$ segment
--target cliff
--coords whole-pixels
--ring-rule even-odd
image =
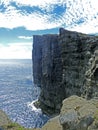
[[[40,35],[33,36],[33,53],[32,57],[33,61],[33,72],[34,82],[37,86],[41,87],[41,93],[39,99],[40,105],[44,112],[53,113],[59,112],[60,108],[61,108],[62,100],[72,95],[76,95],[86,97],[84,98],[90,99],[94,97],[98,97],[98,38],[96,37],[76,32],[71,32],[62,28],[61,27],[60,32],[58,35],[54,34],[55,35],[44,35],[38,36]]]
[[[25,128],[16,123],[11,122],[8,118],[3,111],[0,111],[0,130],[98,130],[98,99],[94,99],[88,100],[81,98],[83,97],[79,97],[75,95],[74,96],[70,96],[69,98],[64,99],[62,104],[63,104],[59,115],[52,118],[41,128]]]

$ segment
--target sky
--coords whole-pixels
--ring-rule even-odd
[[[97,34],[98,32],[98,0],[0,0],[0,59],[31,59],[32,57],[32,53],[33,35],[39,35],[51,33],[53,34],[55,33],[59,33],[59,28],[62,27],[68,30],[76,31],[89,34],[93,34],[91,33]]]

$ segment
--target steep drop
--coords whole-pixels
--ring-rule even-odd
[[[91,36],[84,34],[76,32],[71,32],[62,28],[60,29],[60,33],[59,35],[53,34],[54,35],[49,34],[45,35],[39,35],[33,36],[33,52],[32,56],[33,62],[33,72],[34,82],[36,85],[41,87],[41,93],[39,99],[40,105],[44,111],[45,112],[52,113],[56,113],[60,111],[62,100],[72,95],[76,95],[85,97],[85,98],[89,99],[93,97],[98,97],[98,38],[94,36]]]

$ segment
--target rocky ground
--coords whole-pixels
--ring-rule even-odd
[[[98,101],[97,97],[96,99],[87,100],[81,97],[75,96],[76,95],[72,96],[63,100],[63,103],[60,114],[57,116],[49,120],[42,128],[34,129],[26,129],[22,127],[15,123],[12,123],[8,118],[3,111],[0,111],[0,130],[98,130]]]
[[[63,101],[63,105],[61,109],[60,115],[48,121],[48,123],[43,126],[42,130],[98,130],[98,99],[92,99],[88,101],[87,100],[82,98],[83,97],[74,96],[72,96],[68,98]]]

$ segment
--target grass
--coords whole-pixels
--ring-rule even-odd
[[[94,114],[94,119],[98,121],[98,110],[96,110],[96,112]]]
[[[5,129],[8,130],[25,130],[25,128],[16,123],[14,123],[10,122],[10,123],[2,127]]]
[[[29,128],[25,128],[21,126],[17,123],[16,123],[11,122],[7,125],[1,127],[5,129],[3,130],[38,130],[40,129]]]
[[[16,122],[12,122],[8,117],[5,112],[4,113],[1,109],[0,112],[0,129],[9,130],[40,130],[38,127],[37,129],[31,128],[32,129],[28,128],[25,128],[17,123]]]

